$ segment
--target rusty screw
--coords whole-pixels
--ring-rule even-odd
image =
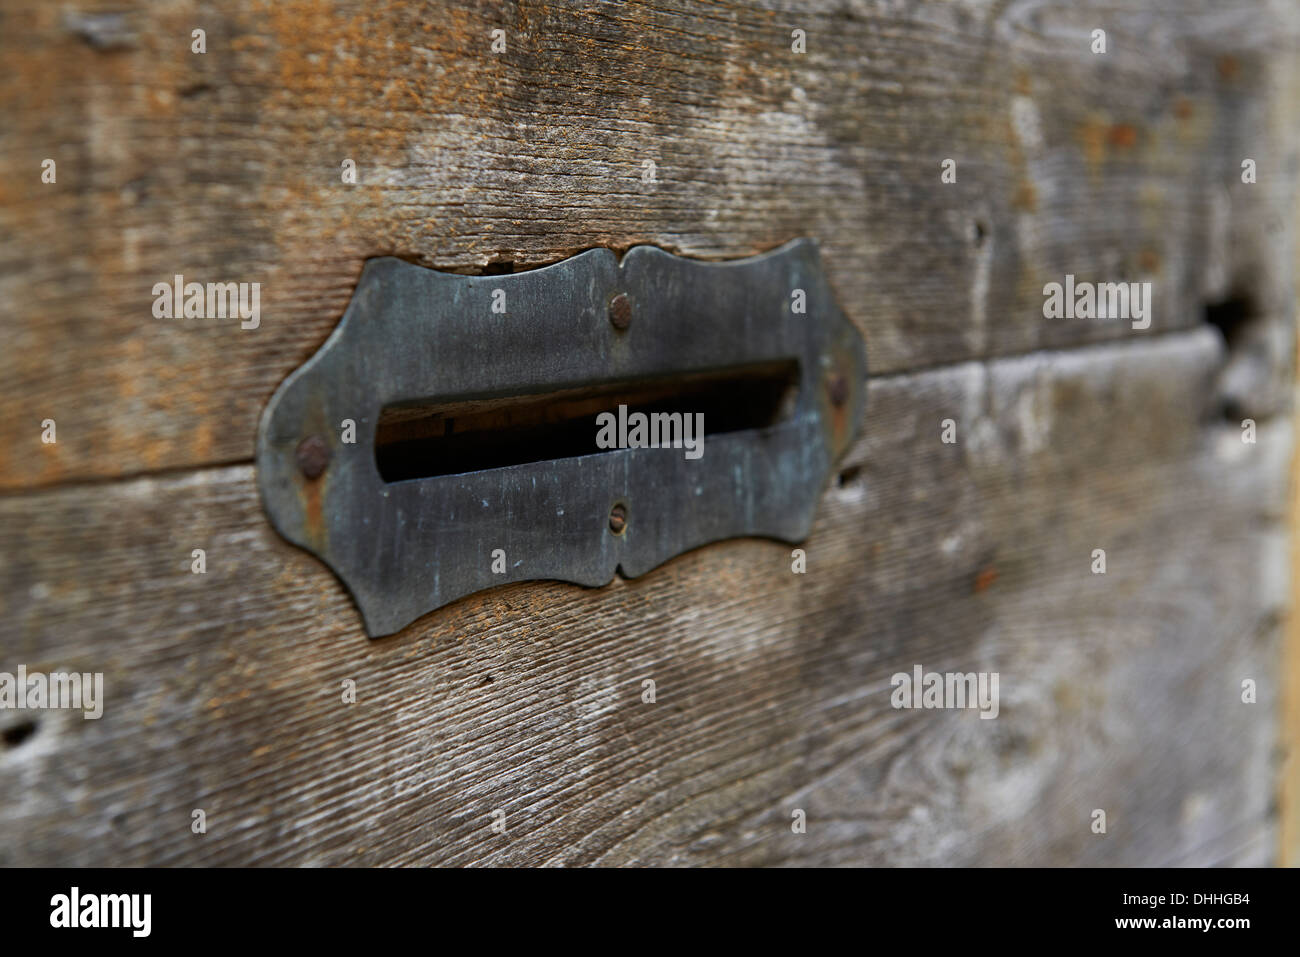
[[[622,534],[626,527],[626,509],[624,505],[620,503],[613,506],[610,512],[609,519],[609,528],[615,534]]]
[[[319,434],[312,434],[301,441],[296,450],[296,459],[299,469],[306,478],[313,480],[319,477],[327,467],[331,458],[331,451],[325,440]]]
[[[626,294],[620,293],[610,299],[608,309],[610,321],[617,330],[624,331],[628,328],[632,319],[632,308],[631,303]]]
[[[842,373],[835,373],[830,378],[827,385],[829,397],[835,406],[842,406],[847,401],[849,393],[849,388],[848,381]]]

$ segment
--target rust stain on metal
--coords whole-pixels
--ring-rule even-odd
[[[838,407],[843,406],[847,399],[849,394],[849,388],[847,380],[843,373],[837,372],[830,377],[828,384],[828,393],[833,404]]]
[[[825,381],[824,390],[826,401],[823,405],[828,443],[836,456],[842,455],[850,444],[854,430],[854,412],[858,402],[850,401],[854,395],[854,386],[844,367],[853,368],[853,362],[841,356],[837,361],[837,368],[830,372]]]
[[[305,482],[302,492],[304,523],[304,532],[315,547],[324,547],[326,530],[324,521],[322,499],[322,482],[314,481]]]

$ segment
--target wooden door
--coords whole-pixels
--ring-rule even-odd
[[[898,864],[1258,864],[1282,860],[1285,750],[1283,620],[1288,606],[1297,80],[1295,7],[1261,0],[1002,3],[938,0],[783,4],[392,2],[66,5],[4,0],[0,20],[0,671],[102,673],[104,712],[0,709],[0,863],[661,865]],[[694,550],[642,577],[592,589],[552,582],[516,583],[462,599],[383,639],[369,639],[347,590],[323,564],[274,533],[258,499],[253,460],[259,417],[274,391],[334,330],[368,259],[388,255],[447,272],[505,275],[561,261],[584,249],[648,244],[701,261],[742,259],[803,236],[817,241],[839,305],[865,337],[869,370],[864,428],[822,494],[800,573],[791,545],[745,538]],[[155,317],[154,285],[175,278],[260,284],[258,322]],[[1150,283],[1148,320],[1046,317],[1045,286],[1076,281]],[[999,674],[999,709],[895,707],[896,674]]]

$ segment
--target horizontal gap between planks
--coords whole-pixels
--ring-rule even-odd
[[[1014,361],[1035,356],[1067,355],[1118,347],[1137,348],[1143,343],[1183,336],[1190,337],[1203,333],[1210,326],[1202,324],[1193,326],[1080,344],[1065,348],[1033,349],[927,364],[880,374],[867,374],[867,381],[883,382],[933,373],[973,364],[984,365]],[[106,476],[90,476],[18,487],[0,488],[0,499],[15,498],[30,494],[63,489],[90,488],[128,483],[133,481],[182,478],[206,471],[242,466],[254,466],[255,460],[252,456],[245,458],[165,467]],[[870,367],[870,354],[867,358]]]

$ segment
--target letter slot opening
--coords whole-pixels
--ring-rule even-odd
[[[380,476],[387,483],[486,470],[607,452],[597,446],[597,416],[604,411],[618,415],[619,405],[627,405],[627,413],[704,415],[704,438],[724,433],[765,429],[789,419],[795,407],[799,389],[799,362],[794,359],[751,364],[689,374],[621,381],[541,393],[429,403],[417,400],[385,406],[380,412],[375,434],[374,457]],[[682,435],[675,424],[670,436]]]
[[[622,576],[633,579],[694,548],[742,536],[800,542],[810,534],[824,485],[862,426],[867,357],[861,336],[836,303],[813,241],[798,238],[775,250],[741,260],[704,263],[641,245],[622,253],[596,247],[549,266],[487,277],[438,272],[392,257],[369,259],[339,325],[313,356],[282,382],[263,413],[257,442],[257,484],[267,514],[280,535],[324,560],[350,589],[372,637],[394,633],[431,609],[506,581],[557,580],[595,587]],[[488,312],[500,289],[511,307],[507,315]],[[357,424],[355,443],[337,430],[345,419]],[[805,310],[793,311],[792,290],[803,290]]]

